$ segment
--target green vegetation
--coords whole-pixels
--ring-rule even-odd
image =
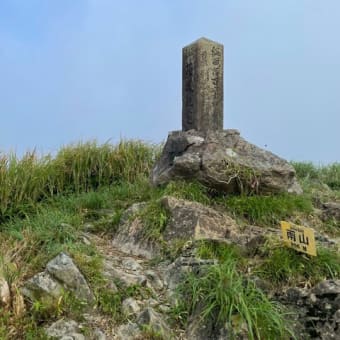
[[[234,255],[231,251],[229,260],[224,252],[224,261],[220,264],[211,266],[200,275],[190,274],[180,288],[183,301],[187,301],[185,306],[187,310],[187,315],[195,314],[198,319],[209,320],[215,325],[226,325],[229,331],[234,336],[246,332],[250,339],[282,339],[289,334],[291,334],[288,321],[283,317],[283,312],[278,305],[271,301],[259,290],[255,286],[252,282],[244,279],[242,274],[237,269],[237,264],[234,259]],[[183,314],[183,305],[181,313]]]
[[[292,162],[297,174],[298,178],[303,181],[311,181],[323,183],[327,185],[334,190],[340,190],[340,163],[334,163],[330,165],[324,166],[316,166],[310,162]]]
[[[296,285],[307,282],[313,285],[321,280],[329,278],[336,279],[340,277],[340,255],[335,250],[323,248],[319,248],[317,256],[313,257],[297,252],[292,249],[286,248],[280,244],[276,245],[266,246],[265,260],[254,270],[257,274],[271,282],[274,286],[279,287],[283,285]]]
[[[149,242],[156,242],[162,240],[162,234],[164,230],[169,218],[169,214],[167,210],[162,206],[160,200],[150,201],[146,206],[141,212],[137,214],[137,217],[140,218],[143,224],[142,238]]]
[[[197,245],[196,251],[196,255],[200,258],[205,259],[217,259],[221,263],[225,262],[232,259],[240,264],[243,259],[241,255],[240,250],[236,245],[232,245],[221,243],[218,241],[210,240],[212,241],[199,241]]]
[[[97,289],[97,297],[99,309],[104,313],[108,315],[112,318],[112,323],[121,323],[125,320],[127,320],[127,316],[123,314],[122,306],[122,302],[127,298],[131,297],[135,298],[146,299],[152,296],[152,293],[150,289],[137,284],[127,287],[123,286],[119,281],[116,281],[116,285],[119,291],[116,291],[104,286]]]
[[[236,217],[241,217],[246,219],[249,223],[267,226],[277,225],[280,221],[293,215],[299,213],[309,214],[312,210],[312,203],[309,197],[289,194],[280,194],[282,195],[270,196],[233,196],[225,198],[221,203],[225,205],[226,209],[232,213]]]
[[[162,234],[170,216],[160,202],[161,197],[168,195],[194,201],[226,211],[245,224],[256,224],[264,227],[278,227],[278,222],[283,219],[294,221],[302,220],[319,231],[326,231],[333,236],[340,236],[339,221],[322,221],[313,213],[313,204],[317,207],[330,199],[340,199],[340,163],[318,168],[310,163],[293,163],[306,194],[300,196],[290,195],[263,196],[243,195],[223,197],[195,182],[176,181],[159,188],[151,187],[149,179],[150,170],[159,152],[158,148],[139,142],[122,142],[115,146],[105,144],[100,146],[93,142],[64,147],[56,156],[38,157],[36,153],[27,153],[21,160],[13,155],[0,155],[0,272],[12,287],[12,305],[7,309],[0,309],[0,338],[46,339],[42,327],[46,321],[50,322],[61,317],[81,320],[84,306],[70,294],[65,293],[60,300],[49,303],[36,301],[24,310],[19,289],[24,281],[43,269],[48,261],[62,251],[70,254],[88,281],[96,297],[98,311],[111,317],[113,322],[123,322],[122,301],[128,297],[146,298],[152,295],[146,287],[134,286],[126,288],[116,281],[118,291],[111,288],[102,274],[103,259],[96,247],[83,242],[83,229],[109,237],[115,232],[124,211],[135,202],[146,202],[145,208],[132,217],[140,219],[144,227],[142,231],[144,239],[150,242],[162,243]],[[255,274],[272,283],[274,290],[288,285],[313,284],[325,278],[340,278],[340,258],[336,250],[319,248],[317,257],[311,258],[271,242],[262,249],[257,259],[247,258],[237,247],[213,241],[196,243],[198,257],[218,259],[218,264],[197,275],[191,274],[183,284],[181,302],[172,308],[170,315],[183,326],[191,313],[198,313],[203,318],[210,318],[217,327],[225,323],[237,332],[246,329],[253,339],[282,338],[290,332],[284,311],[256,288],[249,278],[249,273]],[[180,240],[164,250],[163,255],[174,260],[186,240]],[[162,339],[161,334],[150,328],[143,328],[143,335],[147,339]]]
[[[132,182],[139,175],[148,175],[157,153],[157,149],[140,142],[122,142],[115,146],[108,144],[100,146],[93,142],[62,148],[54,159],[50,155],[39,158],[35,152],[29,152],[20,160],[14,155],[0,155],[0,219],[3,220],[15,214],[24,214],[31,211],[35,203],[58,194],[86,192],[121,181]]]

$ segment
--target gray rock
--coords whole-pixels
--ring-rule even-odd
[[[138,256],[142,256],[146,258],[150,259],[159,254],[159,249],[152,244],[142,239],[141,237],[144,226],[139,218],[134,216],[143,209],[146,205],[146,203],[136,203],[127,209],[122,216],[121,220],[112,242],[113,246],[117,248],[121,251],[127,254]]]
[[[62,295],[63,291],[63,286],[58,282],[47,272],[42,272],[37,274],[27,281],[24,286],[21,290],[23,295],[28,298],[32,301],[39,299],[40,300],[45,300],[45,301],[58,298]]]
[[[107,278],[113,280],[119,280],[123,284],[128,287],[129,286],[138,284],[139,285],[145,286],[147,283],[147,278],[145,275],[128,273],[121,269],[115,267],[115,265],[108,261],[104,261],[104,270],[103,275]]]
[[[85,338],[83,334],[82,333],[82,327],[76,322],[72,320],[66,320],[62,319],[55,322],[46,329],[46,334],[50,337],[56,338],[62,340],[85,340]]]
[[[327,295],[339,295],[340,293],[340,280],[325,280],[321,282],[318,285],[313,288],[312,292],[317,296],[321,297]]]
[[[328,203],[324,203],[322,207],[323,208],[322,215],[323,220],[333,219],[337,222],[339,223],[339,227],[340,225],[340,203],[338,202],[326,202]]]
[[[131,258],[126,258],[122,260],[122,267],[124,267],[126,269],[133,271],[142,270],[142,267],[135,259]]]
[[[159,333],[165,335],[165,334],[169,335],[170,330],[166,323],[164,322],[164,318],[151,307],[147,307],[140,313],[137,319],[137,323],[141,326],[145,325],[149,326],[154,330]]]
[[[49,262],[46,267],[47,272],[49,273],[74,293],[77,298],[84,300],[90,303],[93,303],[95,299],[93,294],[88,285],[84,277],[72,260],[69,256],[64,253],[61,253]]]
[[[159,276],[155,271],[151,270],[148,270],[144,272],[146,276],[152,287],[153,288],[158,289],[156,290],[160,290],[162,289],[164,285],[162,280],[161,280]]]
[[[93,334],[94,340],[106,340],[107,338],[105,334],[100,329],[96,328],[93,332]]]
[[[138,337],[137,336],[141,334],[141,331],[137,323],[128,323],[119,326],[115,333],[116,333],[116,338],[119,340],[134,340]]]
[[[239,232],[239,228],[235,221],[230,217],[200,203],[175,198],[175,197],[166,196],[162,198],[161,203],[170,214],[170,220],[165,229],[164,234],[164,239],[168,241],[170,240],[183,239],[222,239],[230,237]]]
[[[133,216],[138,213],[146,207],[147,203],[145,202],[139,202],[133,204],[126,210],[124,212],[121,217],[121,223],[125,223]]]
[[[140,310],[140,307],[136,300],[132,298],[128,298],[123,301],[122,306],[123,313],[128,316],[132,315],[136,315]]]
[[[157,185],[165,184],[172,180],[184,179],[189,180],[197,180],[210,188],[223,193],[258,193],[265,194],[285,192],[302,193],[302,190],[297,181],[294,168],[285,160],[244,140],[236,130],[213,131],[205,133],[194,130],[187,131],[175,131],[169,134],[168,139],[164,147],[161,157],[154,167],[152,175],[152,184]]]

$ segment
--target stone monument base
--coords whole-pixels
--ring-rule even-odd
[[[296,179],[295,169],[287,161],[266,150],[260,148],[243,139],[238,131],[229,129],[229,130],[201,132],[195,130],[171,132],[164,147],[161,157],[153,169],[152,180],[153,185],[162,185],[174,180],[196,180],[218,192],[225,193],[266,194],[287,192],[301,194],[302,190]]]

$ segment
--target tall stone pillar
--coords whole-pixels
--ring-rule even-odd
[[[193,129],[204,132],[211,130],[223,130],[223,45],[204,38],[202,38],[183,48],[182,73],[182,131]]]

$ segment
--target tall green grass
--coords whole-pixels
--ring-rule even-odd
[[[340,190],[340,163],[334,163],[329,165],[323,166],[317,166],[310,162],[292,162],[292,166],[293,165],[296,171],[297,175],[300,180],[307,181],[317,181],[328,185],[331,189],[336,190]]]
[[[257,224],[265,226],[276,225],[279,221],[295,214],[296,213],[310,213],[313,209],[311,199],[303,195],[299,196],[290,194],[279,194],[281,195],[263,196],[232,196],[219,200],[226,208],[230,212],[236,217],[240,217],[244,218],[253,224]]]
[[[289,323],[279,305],[271,301],[259,290],[255,286],[251,281],[247,281],[237,270],[234,255],[230,253],[230,258],[225,257],[223,263],[208,267],[201,275],[190,273],[179,289],[185,302],[188,315],[195,315],[200,318],[203,323],[208,321],[212,322],[213,329],[218,329],[226,325],[232,338],[238,338],[239,333],[245,328],[249,339],[284,339],[289,338],[289,335],[293,335]]]
[[[157,153],[157,148],[138,141],[122,141],[116,145],[105,144],[100,146],[95,142],[80,143],[76,145],[67,146],[62,148],[54,158],[50,155],[39,158],[35,152],[28,152],[20,160],[15,154],[5,155],[0,155],[0,221],[12,215],[26,212],[39,201],[52,196],[73,192],[79,193],[88,191],[117,182],[123,181],[132,182],[139,176],[148,175]]]

